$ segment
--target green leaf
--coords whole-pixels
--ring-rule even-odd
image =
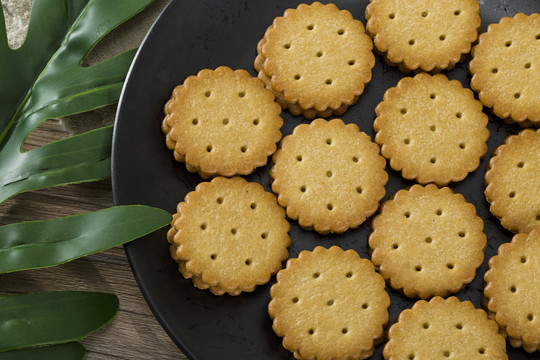
[[[27,39],[19,49],[13,50],[8,47],[2,12],[0,12],[0,202],[22,192],[48,187],[103,179],[110,176],[110,157],[113,127],[106,127],[52,143],[27,152],[21,152],[22,144],[33,129],[46,119],[76,114],[117,102],[128,67],[136,51],[132,50],[90,67],[81,67],[82,60],[105,35],[155,0],[40,0],[33,3]],[[137,206],[113,208],[94,213],[48,221],[22,223],[0,227],[0,273],[51,266],[128,242],[161,227],[170,221],[170,215],[158,209]]]
[[[77,360],[82,360],[85,354],[85,350],[83,346],[76,342],[71,342],[69,343],[33,348],[0,352],[0,360]]]
[[[118,298],[112,294],[93,292],[75,292],[67,291],[29,294],[0,297],[0,329],[2,329],[2,336],[0,336],[0,351],[77,341],[106,324],[114,317],[118,309]]]
[[[160,209],[141,205],[115,207],[86,214],[45,221],[24,222],[0,227],[0,273],[54,266],[71,260],[123,244],[162,227],[171,222],[171,215],[167,212]]]
[[[24,153],[19,157],[9,158],[0,153],[0,166],[3,170],[0,174],[0,202],[16,194],[29,190],[53,186],[92,180],[99,180],[110,176],[110,156],[112,136],[112,127],[106,127],[49,144],[28,152]]]
[[[84,112],[114,103],[118,100],[123,82],[134,54],[134,50],[119,55],[101,63],[88,67],[81,67],[82,60],[105,35],[150,4],[155,0],[40,0],[33,2],[27,39],[19,49],[13,50],[8,47],[3,15],[0,11],[0,201],[20,192],[50,186],[97,180],[111,175],[106,165],[110,160],[111,129],[83,135],[73,140],[69,139],[24,153],[20,150],[26,138],[36,126],[45,120]],[[74,142],[86,142],[85,147],[76,152]],[[94,149],[94,156],[86,156]]]

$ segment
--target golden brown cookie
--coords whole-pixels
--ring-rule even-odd
[[[171,247],[171,255],[179,264],[179,270],[185,278],[192,278],[194,285],[202,289],[210,289],[216,296],[226,292],[233,296],[243,291],[253,291],[257,285],[264,284],[270,280],[270,276],[281,269],[281,264],[288,256],[287,248],[290,243],[288,232],[290,226],[285,217],[285,211],[278,205],[274,195],[265,191],[260,184],[247,181],[239,177],[230,178],[216,177],[210,182],[200,183],[195,190],[187,195],[184,201],[178,204],[177,212],[174,216],[167,237]]]
[[[197,172],[204,178],[220,175],[224,176],[243,175],[251,173],[255,168],[266,164],[268,156],[275,152],[277,143],[281,137],[280,129],[283,123],[280,106],[276,102],[272,92],[264,88],[264,84],[259,80],[250,76],[245,70],[233,70],[223,66],[213,70],[203,69],[195,76],[188,77],[183,84],[175,88],[171,98],[164,107],[165,115],[161,128],[166,135],[166,146],[174,151],[175,160],[186,163],[187,170]]]
[[[387,90],[382,101],[375,109],[377,116],[373,124],[376,134],[375,140],[381,147],[381,154],[388,159],[392,168],[397,171],[401,171],[403,178],[413,179],[422,184],[433,183],[442,186],[452,181],[460,181],[479,166],[480,158],[484,156],[487,150],[486,142],[489,137],[489,132],[487,128],[488,118],[482,111],[482,104],[475,99],[472,90],[463,88],[458,80],[450,80],[442,74],[432,76],[424,72],[413,77],[405,77],[398,82],[397,86]]]
[[[440,1],[424,0],[372,0],[366,8],[367,32],[373,38],[376,50],[384,56],[386,62],[390,65],[397,65],[400,70],[407,73],[412,70],[434,72],[452,69],[456,63],[465,59],[466,55],[471,49],[471,45],[477,38],[481,22],[479,5],[477,0],[444,0]]]
[[[540,230],[534,230],[529,234],[518,234],[513,237],[512,242],[501,245],[498,250],[498,254],[490,259],[489,268],[484,277],[486,285],[484,291],[487,302],[487,308],[500,327],[502,332],[508,339],[511,345],[515,347],[522,347],[528,352],[540,351],[540,285],[539,281],[540,265]]]
[[[357,20],[346,10],[340,10],[333,4],[323,5],[317,1],[310,5],[301,4],[295,9],[287,9],[282,17],[276,18],[257,46],[258,55],[253,66],[259,73],[259,77],[275,94],[278,101],[284,109],[288,109],[294,115],[302,114],[309,119],[343,114],[350,105],[354,104],[362,93],[365,85],[371,80],[371,70],[375,64],[371,39],[365,34],[363,24]]]
[[[472,75],[471,87],[478,92],[480,101],[486,106],[492,108],[493,112],[499,117],[510,123],[517,122],[520,126],[540,125],[540,98],[539,94],[540,74],[540,14],[527,15],[519,13],[512,18],[503,17],[498,24],[490,24],[486,32],[480,35],[478,44],[472,50],[473,58],[469,64],[469,69]]]
[[[390,327],[388,335],[389,340],[384,348],[383,353],[385,360],[411,360],[454,359],[473,360],[477,359],[504,360],[508,359],[505,349],[506,343],[503,336],[497,333],[497,324],[493,321],[488,319],[486,312],[481,309],[476,309],[470,301],[462,302],[454,296],[446,299],[436,296],[428,302],[421,300],[416,302],[412,309],[404,310],[399,316],[397,322]]]
[[[490,204],[490,211],[501,220],[501,224],[507,229],[514,232],[528,233],[532,230],[540,227],[540,130],[527,129],[522,131],[517,135],[508,136],[504,144],[498,147],[490,161],[485,177],[486,188],[485,193],[487,199]]]
[[[280,149],[273,155],[273,165],[270,171],[272,182],[272,189],[278,196],[278,203],[285,207],[289,218],[297,220],[304,229],[312,229],[323,234],[328,232],[341,233],[350,228],[355,228],[376,211],[379,202],[385,195],[385,185],[389,177],[385,171],[385,160],[379,153],[379,147],[371,141],[369,136],[361,132],[355,124],[345,125],[341,119],[330,120],[316,119],[309,125],[303,124],[296,127],[291,135],[284,138]]]
[[[372,251],[372,260],[378,270],[394,289],[401,291],[407,296],[412,297],[416,296],[425,299],[435,295],[444,296],[458,291],[474,279],[477,268],[482,264],[487,239],[483,231],[483,220],[477,216],[475,207],[466,201],[462,194],[457,194],[447,187],[440,189],[431,184],[425,187],[416,184],[408,190],[399,190],[391,200],[387,200],[381,207],[381,213],[374,218],[372,225],[373,231],[369,238],[369,245]]]
[[[319,246],[312,251],[302,251],[296,259],[289,259],[286,268],[277,273],[277,282],[271,288],[271,300],[268,307],[269,314],[273,321],[273,328],[276,334],[283,337],[283,346],[294,354],[296,359],[341,360],[365,359],[371,356],[375,345],[382,340],[383,328],[389,321],[388,309],[390,302],[382,277],[374,271],[372,263],[360,257],[354,250],[344,251],[336,245],[328,249]]]

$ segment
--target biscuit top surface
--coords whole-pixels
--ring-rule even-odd
[[[444,0],[440,1],[424,0],[372,0],[366,9],[367,30],[374,39],[375,46],[382,52],[386,52],[389,59],[396,63],[404,62],[407,68],[414,69],[420,67],[426,71],[431,71],[434,67],[443,68],[447,67],[450,60],[457,62],[462,54],[470,51],[471,43],[476,40],[480,24],[479,5],[477,0]]]
[[[171,100],[165,106],[166,117],[162,126],[169,140],[175,143],[174,150],[185,157],[185,161],[194,167],[206,173],[230,176],[236,173],[247,173],[255,167],[266,163],[267,156],[275,151],[277,142],[281,137],[280,129],[283,123],[280,116],[281,108],[276,102],[272,92],[264,88],[264,84],[258,78],[253,78],[244,70],[232,70],[226,67],[219,67],[215,71],[206,69],[199,72],[197,76],[189,76],[183,84],[174,89]]]
[[[359,21],[354,19],[348,10],[339,10],[334,4],[324,5],[316,2],[311,5],[302,4],[296,9],[288,9],[282,17],[276,18],[265,34],[261,55],[265,58],[263,69],[266,75],[271,79],[272,87],[277,91],[281,92],[290,104],[298,101],[303,109],[313,107],[321,111],[329,107],[336,109],[344,102],[351,103],[354,97],[363,93],[364,86],[371,78],[371,70],[376,62],[372,51],[372,41],[364,31],[364,25]]]
[[[540,130],[528,130],[521,131],[519,135],[515,135],[508,137],[504,144],[498,147],[494,156],[490,161],[490,167],[485,176],[487,186],[485,192],[487,198],[491,205],[490,209],[497,217],[501,218],[502,225],[511,231],[527,233],[536,228],[540,228]]]
[[[444,185],[451,181],[459,181],[479,166],[480,159],[487,151],[486,142],[490,134],[487,128],[488,118],[482,111],[482,104],[474,98],[473,91],[464,88],[458,80],[450,80],[442,74],[432,76],[422,72],[413,78],[407,77],[400,80],[396,86],[387,90],[382,101],[376,108],[377,117],[374,123],[376,134],[375,141],[382,146],[381,152],[385,157],[390,158],[390,165],[396,170],[402,170],[404,178],[415,179],[420,183],[434,182],[439,185]]]
[[[490,259],[489,264],[490,269],[485,274],[486,287],[483,292],[489,300],[488,309],[496,314],[496,320],[501,326],[505,326],[509,335],[516,338],[521,338],[526,343],[536,344],[540,343],[540,285],[538,281],[540,277],[540,230],[535,230],[528,234],[516,234],[510,243],[503,244],[499,247],[498,254]]]
[[[379,147],[364,133],[360,132],[357,126],[353,124],[346,125],[339,119],[328,121],[316,118],[310,125],[303,124],[296,127],[293,134],[283,139],[280,150],[274,155],[274,164],[270,173],[273,179],[272,188],[278,194],[280,204],[287,207],[287,214],[292,218],[299,219],[300,225],[305,226],[314,221],[316,231],[330,230],[336,232],[342,232],[349,227],[357,226],[377,209],[379,200],[386,194],[384,186],[388,179],[385,169],[385,160],[379,153]]]
[[[479,92],[479,97],[486,106],[491,107],[498,116],[505,118],[510,116],[517,121],[528,119],[534,122],[540,122],[540,96],[538,96],[538,89],[540,85],[540,14],[536,13],[529,16],[521,13],[512,18],[505,17],[497,24],[490,24],[486,33],[480,35],[478,44],[473,49],[473,58],[469,64],[469,68],[473,76],[471,80],[471,87]]]
[[[486,312],[481,309],[476,309],[470,301],[461,302],[455,297],[451,297],[446,300],[440,297],[435,297],[428,302],[420,300],[410,309],[404,310],[400,315],[396,323],[389,329],[389,342],[385,345],[384,352],[385,359],[390,360],[406,359],[410,360],[437,359],[508,359],[505,350],[506,343],[504,337],[498,333],[497,323],[488,319]]]
[[[226,288],[234,288],[236,284],[257,280],[263,278],[267,281],[271,273],[281,268],[281,261],[288,256],[287,247],[291,241],[288,235],[289,224],[285,217],[285,212],[277,203],[274,195],[265,191],[260,184],[247,181],[238,177],[230,179],[219,177],[210,182],[200,183],[194,192],[189,193],[184,201],[178,205],[178,216],[173,223],[176,233],[173,240],[177,248],[176,254],[179,260],[186,261],[186,268],[190,273],[201,275],[204,282]]]
[[[303,358],[334,359],[356,358],[360,354],[372,348],[374,339],[382,336],[383,326],[388,320],[388,308],[391,300],[386,292],[383,278],[375,272],[372,263],[365,259],[361,259],[354,250],[345,251],[335,246],[329,249],[316,247],[313,252],[302,251],[297,259],[290,259],[287,263],[287,267],[278,273],[276,282],[271,289],[271,300],[268,311],[273,319],[273,328],[278,335],[284,337],[283,341],[286,348],[297,351]]]
[[[434,295],[445,295],[449,292],[459,291],[464,282],[471,282],[477,269],[483,261],[483,250],[486,244],[486,237],[483,231],[483,220],[476,215],[475,207],[466,201],[462,195],[454,193],[448,188],[438,188],[432,184],[425,187],[414,185],[410,190],[400,190],[394,197],[383,204],[381,213],[372,222],[373,231],[369,239],[369,245],[373,250],[371,258],[385,278],[390,278],[392,286],[399,289],[404,289],[407,296],[419,296],[423,298]]]

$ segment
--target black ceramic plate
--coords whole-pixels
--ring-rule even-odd
[[[120,103],[115,128],[113,150],[113,190],[116,204],[144,204],[159,207],[173,213],[178,202],[202,180],[199,176],[187,172],[184,165],[174,161],[172,154],[165,146],[160,126],[163,115],[162,109],[173,88],[187,77],[204,68],[213,69],[221,65],[245,69],[255,76],[253,66],[257,43],[273,20],[288,8],[298,6],[298,1],[232,0],[177,0],[171,2],[150,31],[131,68]],[[292,354],[281,347],[281,339],[273,333],[267,311],[270,284],[258,287],[255,292],[235,296],[214,296],[210,292],[196,289],[191,282],[182,278],[169,254],[165,228],[126,245],[126,251],[136,278],[149,305],[167,332],[189,358],[198,360],[225,359],[292,359]],[[489,127],[491,136],[488,142],[489,149],[478,170],[450,187],[476,206],[478,214],[484,219],[488,243],[485,253],[485,260],[473,282],[456,295],[462,300],[470,300],[479,308],[483,289],[483,275],[487,268],[488,259],[495,254],[500,244],[510,241],[513,235],[501,227],[499,221],[491,215],[484,194],[483,178],[488,161],[493,151],[508,135],[518,133],[519,127],[505,124],[485,109],[490,118]],[[387,67],[378,55],[372,78],[360,100],[341,117],[347,123],[354,123],[373,138],[374,107],[382,100],[384,92],[405,76],[395,68]],[[320,245],[327,247],[335,244],[356,250],[362,257],[369,259],[367,240],[370,230],[371,218],[359,228],[340,235],[323,236],[300,229],[295,221],[291,221],[291,257],[296,257],[300,251]],[[479,0],[482,12],[482,31],[504,16],[512,16],[518,12],[531,13],[540,11],[539,0]],[[390,317],[391,325],[401,311],[412,306],[415,300],[406,298],[387,287],[391,298]],[[349,10],[355,18],[365,23],[364,10],[369,0],[335,0],[338,7]],[[386,186],[387,196],[411,184],[387,166],[390,179]],[[465,87],[469,87],[470,78],[466,61],[447,74],[448,78],[460,80]],[[283,136],[290,134],[296,125],[308,122],[301,117],[294,117],[284,111]],[[245,178],[262,183],[270,192],[268,171],[269,167],[265,166]],[[538,354],[529,355],[508,345],[507,349],[510,359],[540,359]],[[372,359],[382,359],[382,346],[378,346]]]

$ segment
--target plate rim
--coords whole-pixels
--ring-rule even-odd
[[[111,178],[113,201],[115,206],[121,205],[117,190],[119,185],[117,183],[118,179],[116,175],[116,161],[115,150],[118,146],[119,130],[117,125],[121,116],[122,110],[126,105],[125,93],[130,85],[130,81],[133,74],[133,70],[137,65],[140,60],[140,56],[154,31],[165,18],[175,2],[174,0],[170,0],[162,10],[149,28],[137,50],[126,75],[122,88],[118,102],[113,129],[111,153]],[[151,298],[148,290],[142,282],[141,276],[134,266],[132,255],[130,248],[130,243],[123,244],[123,246],[132,273],[136,281],[138,287],[147,305],[151,311],[154,317],[169,337],[189,360],[198,360],[183,341],[175,335],[165,317],[158,310]]]

